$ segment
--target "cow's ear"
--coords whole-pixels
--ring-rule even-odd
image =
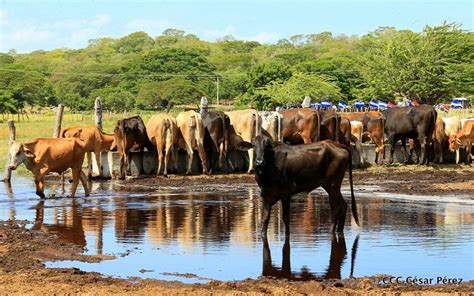
[[[35,158],[35,154],[30,150],[24,146],[23,145],[23,150],[26,157],[29,158]]]
[[[248,150],[253,148],[253,145],[251,143],[244,141],[236,145],[236,149],[242,151],[248,151]]]

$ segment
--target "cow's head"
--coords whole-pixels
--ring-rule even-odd
[[[29,159],[33,159],[35,158],[35,154],[30,150],[24,146],[24,144],[17,142],[13,142],[10,148],[10,159],[9,168],[10,170],[14,170],[21,164],[29,160]]]
[[[458,135],[451,135],[450,137],[449,135],[448,141],[449,145],[449,149],[452,151],[455,151],[460,148],[461,142],[457,136]]]
[[[275,153],[273,149],[274,142],[269,137],[264,134],[262,134],[255,137],[252,141],[252,143],[246,142],[242,142],[237,145],[237,149],[240,150],[246,151],[253,148],[255,152],[255,168],[258,169],[270,164],[274,163],[275,159]]]

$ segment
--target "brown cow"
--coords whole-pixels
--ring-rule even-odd
[[[190,174],[192,169],[192,164],[194,152],[194,149],[197,149],[202,165],[203,174],[207,174],[207,162],[204,147],[204,138],[205,132],[204,127],[202,121],[201,115],[197,112],[191,110],[189,111],[181,112],[176,118],[177,126],[180,132],[180,135],[178,139],[178,147],[186,149],[188,158],[187,169],[186,174]]]
[[[229,139],[230,119],[223,111],[209,111],[207,107],[201,107],[200,112],[205,131],[204,142],[204,146],[209,159],[209,173],[212,173],[217,163],[221,171],[223,168],[223,163],[225,159],[227,162],[227,155],[229,143]]]
[[[328,139],[339,142],[339,137],[341,120],[341,116],[334,111],[330,110],[317,110],[320,116],[320,141]]]
[[[99,172],[99,176],[103,177],[103,168],[101,164],[101,151],[108,151],[112,150],[116,147],[114,135],[110,134],[103,133],[100,129],[95,126],[79,126],[77,127],[72,127],[64,129],[61,134],[61,137],[66,138],[75,137],[79,138],[85,142],[86,146],[87,157],[88,163],[88,176],[91,177],[92,175],[92,161],[91,152],[94,152],[97,165]]]
[[[467,154],[466,163],[471,163],[471,150],[474,143],[474,120],[469,120],[471,121],[466,121],[464,126],[457,134],[449,136],[449,149],[452,151],[458,150],[462,147],[465,147]]]
[[[249,142],[262,132],[261,124],[262,124],[261,118],[257,111],[253,109],[248,109],[244,110],[239,110],[235,111],[225,112],[229,117],[230,121],[229,142],[230,147],[236,147],[240,143],[244,141]],[[254,153],[253,149],[248,149],[249,160],[249,164],[248,173],[253,172],[254,164]]]
[[[378,111],[370,111],[366,112],[342,112],[338,113],[344,118],[347,118],[352,121],[358,121],[362,122],[363,126],[363,138],[366,133],[369,137],[372,143],[374,143],[376,147],[375,152],[375,163],[382,163],[385,154],[384,149],[384,127],[385,121],[383,115]]]
[[[178,135],[178,129],[176,119],[172,116],[166,113],[162,113],[152,116],[148,121],[146,126],[146,130],[148,138],[155,148],[158,156],[157,159],[157,166],[156,175],[159,175],[161,172],[161,168],[164,167],[163,174],[165,176],[167,176],[168,161],[169,161],[170,153],[173,153],[176,160],[178,156],[173,152],[174,148],[177,143]]]
[[[150,151],[153,151],[154,147],[149,140],[147,135],[146,128],[140,116],[136,116],[118,120],[114,130],[115,141],[117,145],[117,150],[120,157],[120,178],[121,180],[125,179],[126,172],[131,163],[130,154],[131,151],[140,151],[140,163],[143,163],[143,151],[145,147]],[[141,167],[141,171],[143,172],[143,167]]]
[[[85,142],[77,138],[38,138],[25,143],[14,142],[11,146],[9,151],[11,159],[9,165],[9,169],[14,170],[22,163],[33,173],[36,186],[36,194],[42,198],[45,198],[44,189],[44,177],[47,173],[51,172],[62,173],[71,167],[72,173],[72,178],[71,197],[74,197],[80,179],[84,188],[85,196],[89,196],[89,191],[86,177],[82,170],[82,165],[86,151],[86,147]]]
[[[286,110],[280,112],[283,118],[282,122],[283,130],[283,141],[292,144],[299,144],[303,143],[306,144],[315,142],[319,141],[320,137],[320,117],[318,112],[314,110],[307,108],[295,108]]]

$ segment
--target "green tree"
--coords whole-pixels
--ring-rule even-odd
[[[258,94],[265,98],[272,98],[260,103],[265,108],[273,108],[277,106],[285,106],[288,104],[296,103],[298,104],[302,102],[305,96],[309,96],[314,100],[321,100],[323,99],[332,101],[333,103],[342,98],[342,93],[332,78],[324,75],[297,73],[297,72],[289,79],[285,81],[275,81],[265,86],[258,88],[256,92]]]
[[[405,97],[418,100],[423,103],[434,104],[443,98],[455,96],[463,92],[472,92],[472,62],[473,42],[472,35],[460,29],[458,24],[445,24],[434,27],[426,26],[422,33],[415,33],[407,30],[397,31],[392,28],[382,28],[364,37],[361,43],[360,52],[361,72],[366,81],[368,89],[362,92],[372,98],[379,98],[390,99],[394,97]],[[470,90],[466,89],[466,84]]]

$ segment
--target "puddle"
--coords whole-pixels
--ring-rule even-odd
[[[313,191],[310,196],[298,195],[292,199],[291,234],[290,245],[284,245],[284,227],[279,206],[274,206],[268,232],[268,244],[263,243],[259,236],[261,210],[257,186],[223,186],[211,185],[209,192],[195,192],[192,187],[168,188],[146,187],[108,181],[94,182],[91,196],[85,199],[81,188],[76,199],[66,198],[48,199],[41,203],[35,194],[34,184],[31,179],[16,176],[12,181],[14,193],[9,193],[4,185],[0,185],[0,219],[24,219],[35,222],[30,228],[57,233],[60,239],[85,247],[85,254],[114,255],[117,259],[94,263],[70,261],[47,262],[48,267],[77,267],[85,271],[96,271],[106,275],[125,278],[134,277],[176,280],[186,283],[206,282],[212,279],[229,281],[256,278],[262,275],[290,278],[296,280],[358,277],[385,274],[397,276],[438,277],[462,278],[466,281],[474,279],[474,202],[470,196],[417,197],[386,193],[379,188],[365,186],[355,191],[362,228],[356,227],[348,214],[344,236],[329,234],[330,220],[329,202],[322,190]],[[343,194],[348,197],[348,188],[344,188]]]

